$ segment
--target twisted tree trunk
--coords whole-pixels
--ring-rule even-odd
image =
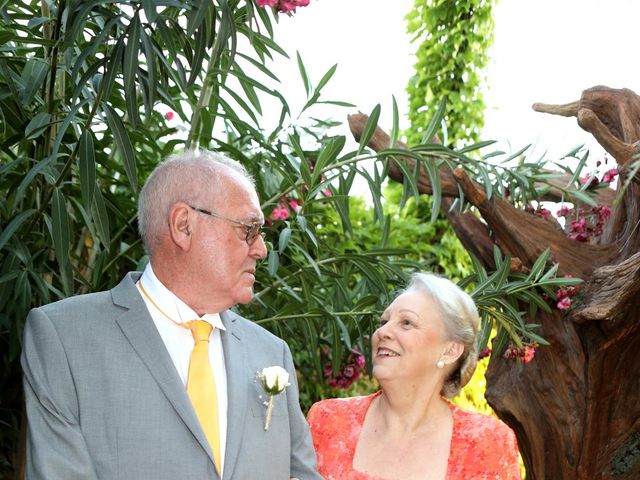
[[[516,433],[530,479],[570,479],[587,480],[640,478],[640,278],[640,193],[637,179],[633,179],[618,204],[611,204],[615,192],[605,190],[597,200],[611,207],[612,213],[600,237],[588,243],[574,241],[550,221],[515,208],[499,198],[488,200],[484,190],[460,169],[453,172],[446,167],[441,170],[444,211],[463,245],[489,269],[494,266],[492,251],[494,244],[514,258],[513,265],[529,267],[548,246],[561,275],[571,275],[585,279],[581,298],[570,312],[539,313],[531,322],[541,324],[541,334],[551,345],[539,349],[533,362],[524,365],[499,357],[492,359],[487,374],[487,399],[496,412]],[[638,152],[640,143],[640,97],[628,89],[619,90],[598,86],[583,92],[580,101],[561,106],[534,104],[535,111],[576,117],[580,126],[591,133],[617,163],[622,185]],[[460,215],[448,208],[451,201],[445,197],[457,197],[458,185],[462,188],[468,201],[478,209],[484,221],[469,213]],[[359,114],[348,117],[352,132],[358,140],[368,117]],[[379,151],[389,146],[389,137],[379,128],[368,146]],[[428,175],[422,171],[419,186],[421,193],[432,194]],[[402,182],[402,171],[393,161],[388,176]],[[401,160],[412,166],[414,161],[407,157]]]

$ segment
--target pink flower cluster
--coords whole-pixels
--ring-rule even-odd
[[[267,220],[267,224],[271,225],[275,221],[279,220],[283,221],[288,219],[290,215],[290,209],[296,213],[302,205],[297,199],[290,197],[283,197],[276,207],[274,209],[271,214]]]
[[[303,7],[309,5],[310,0],[256,0],[258,5],[262,7],[268,6],[272,8],[277,12],[286,13],[295,13],[296,7]]]
[[[588,242],[589,240],[602,234],[604,224],[611,214],[610,208],[602,205],[591,208],[587,217],[583,209],[579,208],[575,217],[568,226],[568,234],[571,239],[582,242]],[[557,213],[558,217],[564,217],[568,221],[571,213],[567,206],[562,206]]]
[[[568,310],[571,306],[573,302],[572,298],[578,293],[578,287],[574,286],[570,286],[563,288],[559,289],[556,293],[556,307],[560,310]]]
[[[538,204],[536,208],[535,209],[530,205],[525,206],[525,211],[547,219],[551,219],[551,212],[547,209]]]
[[[327,383],[333,388],[347,388],[360,378],[362,372],[365,366],[365,357],[357,350],[349,355],[346,365],[338,373],[336,377],[333,376],[333,366],[330,360],[325,364],[324,375],[327,380]],[[326,346],[322,351],[328,356],[329,351]]]
[[[596,187],[600,183],[609,183],[613,182],[619,173],[617,168],[613,168],[606,171],[603,175],[601,180],[599,180],[597,175],[593,174],[587,174],[581,181],[582,186],[588,184],[587,188],[592,188]]]
[[[503,358],[514,360],[519,359],[525,364],[526,364],[532,361],[535,355],[535,351],[538,346],[537,342],[533,342],[523,345],[522,347],[518,347],[510,343],[503,355]]]

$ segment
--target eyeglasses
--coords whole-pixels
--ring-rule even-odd
[[[264,224],[255,222],[248,224],[242,222],[210,211],[189,205],[190,208],[197,212],[205,214],[215,218],[218,218],[244,227],[245,235],[244,239],[249,246],[254,244],[258,237],[261,237],[264,241],[266,233],[261,230]]]

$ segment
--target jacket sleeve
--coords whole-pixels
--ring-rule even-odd
[[[289,374],[291,385],[287,390],[288,413],[290,425],[291,439],[291,468],[290,477],[302,480],[323,480],[317,470],[316,457],[312,442],[308,424],[301,410],[299,403],[299,394],[295,370],[291,354],[289,348],[285,345],[285,353],[284,364]]]
[[[60,336],[50,318],[41,309],[32,309],[25,324],[23,350],[21,360],[24,376],[24,386],[28,425],[27,430],[27,453],[26,478],[30,480],[41,480],[57,478],[68,480],[91,480],[97,478],[79,423],[77,395],[70,367]]]

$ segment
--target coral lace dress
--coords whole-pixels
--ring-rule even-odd
[[[514,434],[507,426],[498,420],[450,405],[453,417],[453,431],[446,475],[446,480],[517,480],[521,479],[517,446]],[[382,480],[382,479],[354,470],[353,461],[360,432],[368,409],[371,403],[381,392],[367,396],[325,400],[313,405],[308,414],[308,419],[317,456],[319,472],[326,480]]]

